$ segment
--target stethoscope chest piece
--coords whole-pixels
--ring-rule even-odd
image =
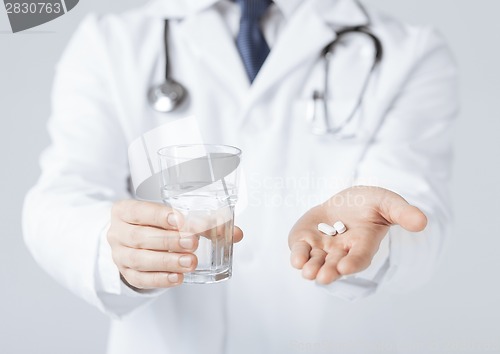
[[[152,108],[159,112],[163,113],[167,113],[173,111],[181,104],[184,99],[186,95],[186,91],[182,85],[175,81],[171,79],[167,79],[161,84],[150,88],[148,94],[148,100]]]

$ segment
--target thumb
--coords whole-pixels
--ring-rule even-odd
[[[383,200],[380,206],[380,211],[383,217],[392,225],[399,225],[406,230],[412,232],[418,232],[424,230],[427,224],[427,216],[418,208],[409,204],[406,200],[399,195],[393,192],[389,192]]]

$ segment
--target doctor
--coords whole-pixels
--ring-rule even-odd
[[[352,0],[236,0],[156,0],[143,7],[119,15],[89,16],[80,26],[57,67],[53,93],[53,110],[49,125],[52,143],[41,158],[42,176],[26,198],[24,213],[25,240],[36,261],[62,284],[113,318],[108,353],[218,353],[373,352],[374,344],[394,341],[394,334],[384,330],[384,319],[391,314],[387,291],[410,290],[422,284],[432,275],[449,229],[450,215],[447,187],[450,179],[451,129],[457,110],[455,65],[441,37],[431,28],[410,26],[364,8]],[[204,142],[234,145],[244,150],[245,208],[236,218],[235,241],[245,240],[235,247],[233,278],[217,285],[182,285],[183,274],[195,268],[194,240],[173,237],[182,220],[161,204],[133,200],[127,154],[128,145],[147,131],[188,116],[195,117]],[[174,111],[162,114],[152,108],[147,94],[152,86],[161,84],[165,77],[164,20],[169,19],[168,46],[170,77],[184,86],[188,95]],[[355,32],[342,37],[330,54],[321,55],[345,28],[362,27],[367,28],[383,48],[382,59],[370,36]],[[346,233],[332,238],[317,232],[317,223],[341,220],[349,227]],[[310,124],[319,116],[327,127],[342,127],[342,135],[328,131],[316,136]],[[171,129],[165,145],[182,131]],[[372,301],[360,300],[378,291]]]

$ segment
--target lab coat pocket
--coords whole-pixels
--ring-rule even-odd
[[[324,99],[318,91],[314,91],[310,98],[303,98],[296,101],[294,105],[294,121],[300,126],[299,130],[304,134],[308,134],[313,141],[325,144],[333,144],[337,143],[348,144],[366,142],[373,133],[373,125],[363,123],[365,117],[363,105],[358,107],[358,99],[352,98]]]
[[[293,125],[290,142],[287,150],[288,156],[294,156],[287,160],[287,166],[286,175],[300,182],[300,185],[305,185],[306,199],[311,201],[311,205],[319,203],[340,190],[351,185],[353,172],[366,143],[359,137],[348,139],[327,133],[319,135],[313,133],[310,118],[310,101],[298,99],[293,106]]]
[[[375,111],[369,106],[375,95],[374,87],[378,75],[374,72],[373,53],[372,45],[366,47],[363,41],[349,49],[340,46],[333,59],[329,59],[330,69],[326,70],[322,61],[312,69],[311,73],[301,89],[300,94],[300,100],[306,103],[302,109],[305,119],[308,124],[307,131],[320,137],[319,139],[325,141],[332,140],[342,140],[348,142],[361,142],[369,140],[377,126]]]

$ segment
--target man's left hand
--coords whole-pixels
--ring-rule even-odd
[[[298,269],[302,269],[303,278],[314,280],[321,284],[329,284],[344,275],[348,275],[362,271],[368,267],[377,251],[381,242],[387,233],[391,225],[398,225],[411,232],[418,232],[423,230],[427,223],[427,218],[421,210],[411,205],[398,194],[382,188],[358,186],[349,188],[337,194],[324,203],[311,209],[302,216],[293,227],[289,235],[289,245],[291,252],[291,265]],[[319,223],[326,223],[332,225],[337,221],[341,221],[346,225],[347,229],[346,233],[329,236],[318,231],[317,227]]]

